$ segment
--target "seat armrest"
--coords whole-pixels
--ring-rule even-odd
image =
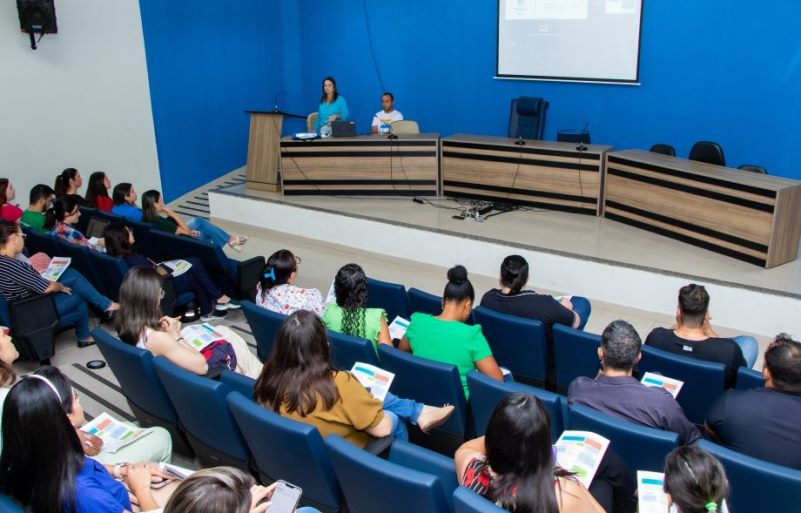
[[[9,311],[13,326],[15,336],[25,338],[43,331],[52,330],[58,325],[59,319],[58,313],[55,306],[54,300],[51,294],[43,294],[20,300],[14,302],[9,304]]]
[[[390,435],[383,437],[379,438],[375,438],[368,443],[364,448],[364,450],[374,455],[384,457],[385,453],[389,450],[391,446],[395,439]]]
[[[247,299],[252,300],[255,296],[256,286],[264,269],[266,259],[262,256],[257,256],[244,261],[237,262],[236,267],[237,271],[236,276],[236,287],[240,295],[240,299]]]

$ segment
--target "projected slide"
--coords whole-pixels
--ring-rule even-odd
[[[500,77],[637,83],[638,69],[642,7],[642,0],[498,0],[497,74]]]

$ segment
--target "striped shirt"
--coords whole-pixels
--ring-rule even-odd
[[[7,301],[11,302],[36,295],[43,294],[50,284],[48,280],[42,277],[27,263],[11,257],[0,255],[0,293]]]

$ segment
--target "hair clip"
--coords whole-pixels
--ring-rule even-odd
[[[274,281],[276,281],[275,271],[274,268],[270,268],[269,272],[264,272],[262,276],[266,279],[271,279]]]
[[[710,512],[716,512],[718,508],[717,503],[713,501],[710,501],[705,505],[705,509]]]

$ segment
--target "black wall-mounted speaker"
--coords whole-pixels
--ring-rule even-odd
[[[17,0],[17,5],[21,30],[26,33],[53,34],[57,33],[57,27],[54,0]]]

